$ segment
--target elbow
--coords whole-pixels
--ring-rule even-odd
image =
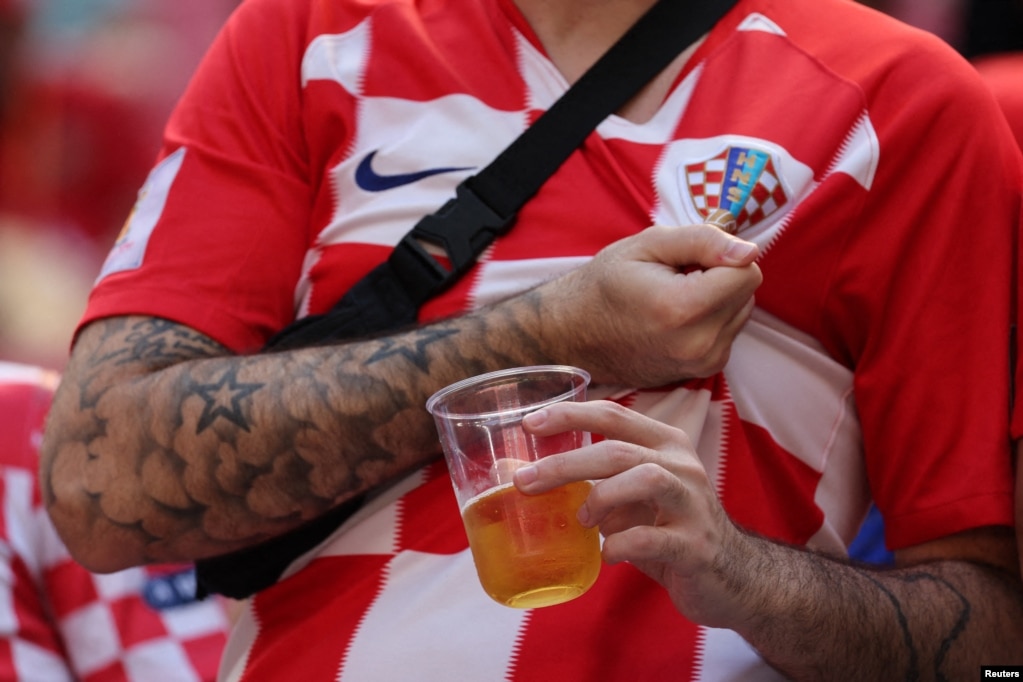
[[[131,549],[138,543],[126,531],[106,522],[91,517],[73,505],[67,505],[55,500],[47,508],[51,522],[58,536],[73,559],[89,571],[95,573],[111,573],[144,563],[141,557]]]
[[[148,550],[154,543],[144,527],[145,514],[152,512],[146,496],[140,493],[130,441],[112,434],[124,435],[126,418],[131,416],[125,405],[137,399],[111,389],[118,377],[78,376],[76,365],[86,366],[88,360],[72,360],[49,407],[40,444],[37,474],[42,500],[54,529],[73,559],[91,572],[109,573],[149,562]],[[76,355],[87,337],[82,335],[76,345]]]
[[[90,572],[97,574],[105,574],[118,572],[140,564],[119,555],[110,547],[97,543],[78,543],[73,547],[65,543],[72,558],[80,565]]]
[[[61,541],[73,559],[88,570],[95,573],[110,573],[144,563],[138,529],[117,524],[105,515],[97,498],[89,494],[82,484],[82,479],[69,472],[43,466],[40,470],[39,480],[45,506],[50,521]],[[44,456],[42,462],[51,461]]]

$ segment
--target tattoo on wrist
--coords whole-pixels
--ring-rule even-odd
[[[930,582],[943,588],[959,602],[960,606],[955,615],[955,622],[943,638],[935,654],[933,664],[933,679],[943,680],[947,678],[942,671],[951,648],[964,632],[971,617],[972,608],[970,603],[963,594],[944,578],[930,573],[915,572],[899,576],[899,580],[907,584]],[[887,598],[894,608],[908,657],[905,680],[918,680],[921,676],[921,664],[918,650],[914,643],[909,621],[902,607],[899,597],[882,583],[871,575],[869,571],[859,571],[865,578],[873,583]]]

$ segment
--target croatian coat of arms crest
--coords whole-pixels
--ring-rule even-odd
[[[775,169],[771,154],[753,148],[732,146],[713,157],[700,162],[688,164],[684,167],[684,182],[696,210],[706,219],[719,210],[729,211],[735,218],[738,230],[760,223],[787,203],[789,199]]]

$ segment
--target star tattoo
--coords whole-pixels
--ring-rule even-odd
[[[218,382],[213,384],[201,384],[196,387],[196,391],[204,401],[204,408],[197,427],[197,433],[201,433],[215,422],[217,418],[224,418],[247,432],[249,431],[249,424],[241,409],[241,401],[264,386],[259,383],[241,383],[237,381],[236,369],[229,369]]]
[[[411,348],[406,345],[400,345],[393,340],[389,339],[382,340],[382,347],[373,354],[365,363],[369,365],[387,358],[398,355],[403,356],[415,365],[419,369],[424,372],[428,371],[426,353],[426,347],[434,342],[458,333],[454,330],[428,329],[419,332],[415,344],[415,348]]]

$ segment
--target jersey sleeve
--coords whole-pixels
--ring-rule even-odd
[[[854,392],[863,428],[866,464],[872,492],[885,518],[888,546],[897,549],[983,525],[1012,525],[1011,459],[1008,447],[1011,331],[1015,282],[1013,264],[1021,218],[1021,168],[1012,137],[993,99],[968,63],[944,54],[932,54],[924,47],[886,75],[887,97],[877,97],[869,113],[876,122],[882,152],[873,186],[861,213],[853,217],[862,226],[846,246],[849,256],[835,286],[844,311],[845,337],[856,341],[848,351],[857,356]],[[894,94],[913,91],[912,98]],[[915,87],[924,79],[928,88]]]
[[[193,327],[238,352],[253,348],[295,317],[295,287],[310,237],[311,182],[302,128],[301,58],[305,47],[304,11],[283,10],[288,3],[277,0],[251,0],[240,5],[211,46],[167,124],[160,159],[141,190],[136,205],[105,262],[81,323],[112,315],[137,314],[162,317]]]

